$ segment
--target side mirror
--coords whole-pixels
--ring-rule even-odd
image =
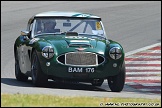
[[[24,36],[29,36],[29,31],[21,31],[21,35]]]

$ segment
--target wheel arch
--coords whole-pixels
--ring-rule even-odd
[[[15,43],[14,46],[14,57],[16,61],[16,54],[17,48]]]

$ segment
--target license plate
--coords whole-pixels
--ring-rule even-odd
[[[68,67],[68,72],[71,73],[94,73],[95,72],[95,68],[91,68],[87,67],[89,68],[76,67]]]

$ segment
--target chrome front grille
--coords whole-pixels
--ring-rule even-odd
[[[95,53],[87,52],[69,52],[71,53],[66,53],[65,56],[65,63],[66,65],[81,66],[94,66],[98,65],[98,58],[96,54]]]

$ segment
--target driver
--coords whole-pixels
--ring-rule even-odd
[[[46,21],[44,24],[44,32],[47,33],[54,33],[55,31],[54,30],[56,25],[56,21],[54,21],[48,20],[50,21]]]

